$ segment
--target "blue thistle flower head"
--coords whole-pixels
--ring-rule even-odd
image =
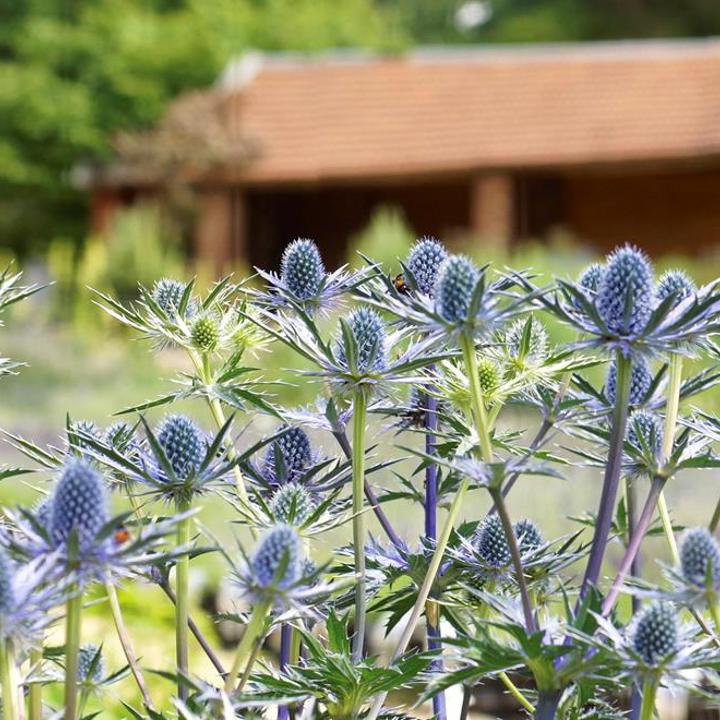
[[[529,344],[527,351],[526,358],[532,361],[541,362],[547,358],[548,354],[548,335],[544,325],[532,316],[530,318],[530,331]],[[504,340],[508,354],[511,358],[519,358],[526,325],[527,319],[521,318],[513,322],[508,329],[505,335]]]
[[[156,282],[153,287],[151,294],[154,300],[170,318],[178,315],[185,289],[186,286],[181,282],[173,279],[164,278]],[[188,303],[186,310],[186,315],[191,316],[194,312],[195,306],[192,298]]]
[[[434,238],[428,237],[423,237],[414,244],[410,251],[405,264],[407,268],[412,274],[415,280],[417,288],[422,294],[433,297],[434,291],[439,269],[442,264],[446,259],[448,254],[443,244]]]
[[[630,444],[641,451],[645,445],[654,454],[659,453],[663,435],[663,430],[662,425],[658,416],[650,412],[642,410],[638,410],[631,415],[628,422],[627,439]]]
[[[542,546],[544,542],[542,535],[536,524],[529,519],[525,518],[515,523],[513,529],[518,542],[521,554],[528,554],[533,552]]]
[[[690,583],[700,587],[705,587],[709,580],[711,588],[716,591],[720,589],[720,546],[711,533],[705,528],[695,528],[687,531],[684,537],[680,552],[680,563],[683,577]]]
[[[357,346],[357,372],[365,374],[382,371],[386,366],[387,362],[386,333],[385,324],[376,311],[366,307],[360,307],[353,311],[349,317],[348,324]],[[341,337],[338,346],[338,361],[345,367],[349,369],[344,342]]]
[[[312,449],[309,437],[302,428],[293,426],[271,443],[265,457],[263,473],[266,477],[275,478],[276,457],[280,457],[290,479],[296,477],[312,464]]]
[[[319,249],[314,241],[310,239],[296,239],[285,248],[281,261],[281,279],[288,290],[300,300],[307,300],[316,296],[320,290],[326,273]]]
[[[605,267],[599,263],[593,263],[584,269],[578,280],[578,284],[585,290],[592,294],[597,292],[605,271]]]
[[[270,503],[270,508],[277,521],[292,526],[300,526],[311,515],[315,508],[315,504],[309,491],[303,486],[297,483],[291,482],[282,486],[277,490]]]
[[[255,583],[262,588],[269,588],[286,589],[298,582],[302,578],[303,566],[303,555],[302,542],[297,532],[291,527],[287,525],[278,525],[270,530],[260,541],[251,562]]]
[[[15,597],[13,585],[13,577],[14,571],[10,560],[6,552],[0,548],[0,616],[7,614],[14,608],[15,602]]]
[[[511,560],[511,555],[509,546],[505,532],[501,522],[497,515],[490,515],[481,525],[478,532],[476,548],[479,554],[487,564],[492,567],[503,567],[508,565]]]
[[[679,631],[677,619],[677,612],[669,603],[661,602],[655,602],[640,613],[634,627],[632,635],[632,644],[634,649],[648,665],[656,665],[669,654],[677,650],[679,643]]]
[[[35,520],[40,527],[46,530],[49,529],[50,520],[51,518],[52,498],[48,497],[45,497],[35,505],[33,512]]]
[[[92,545],[101,529],[109,521],[108,502],[105,484],[101,475],[95,467],[83,459],[72,459],[67,461],[53,492],[50,513],[50,536],[56,547],[67,542],[73,533],[76,533],[80,550],[85,550]]]
[[[655,304],[655,296],[652,265],[646,255],[636,248],[627,246],[615,250],[609,257],[597,291],[596,300],[597,310],[610,331],[619,335],[635,335],[640,333],[646,326]]]
[[[631,374],[631,379],[629,397],[629,403],[632,405],[637,405],[642,403],[650,389],[653,379],[653,375],[647,362],[641,355],[633,359]],[[617,387],[617,367],[614,359],[609,366],[605,387],[605,393],[608,399],[611,403],[615,402]]]
[[[104,660],[99,646],[94,644],[85,644],[79,648],[78,659],[78,678],[81,683],[90,684],[98,684],[102,679],[104,675]]]
[[[137,443],[134,434],[134,427],[125,421],[119,421],[109,426],[105,431],[104,438],[105,443],[114,449],[123,452],[133,445]]]
[[[696,291],[696,286],[693,280],[682,270],[676,269],[665,272],[659,279],[657,289],[657,297],[659,301],[663,301],[668,297],[673,296],[674,300],[673,305],[677,305]]]
[[[157,438],[178,480],[184,481],[195,474],[202,462],[205,454],[206,444],[204,434],[193,420],[186,416],[177,414],[165,416],[157,432]]]
[[[461,255],[452,255],[445,260],[440,268],[434,292],[437,312],[448,322],[463,322],[469,319],[468,314],[474,291],[479,278],[479,273],[473,262],[468,257]]]
[[[70,446],[78,450],[89,449],[88,443],[83,436],[89,436],[100,441],[102,437],[102,431],[96,423],[90,420],[82,419],[72,423],[70,427],[69,437],[68,439]]]

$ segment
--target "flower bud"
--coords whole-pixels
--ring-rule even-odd
[[[100,682],[104,675],[104,662],[99,645],[87,644],[79,647],[78,658],[78,678],[81,683],[96,684]]]
[[[479,554],[487,564],[492,567],[503,567],[509,564],[511,560],[511,555],[509,546],[505,532],[501,522],[497,515],[490,515],[482,524],[479,529],[477,541],[477,549]]]
[[[67,542],[75,531],[81,551],[87,549],[95,540],[99,532],[109,519],[108,505],[105,485],[102,476],[93,466],[83,459],[72,459],[67,461],[53,492],[50,513],[50,535],[53,542],[57,545]]]
[[[473,295],[479,276],[478,270],[468,257],[460,255],[454,255],[447,258],[440,268],[434,292],[437,312],[448,322],[462,322],[468,320],[468,314]]]
[[[528,519],[522,519],[514,524],[514,532],[518,542],[521,554],[528,554],[533,552],[543,545],[544,541],[541,532],[535,523]]]
[[[320,289],[326,273],[319,249],[314,241],[309,239],[296,239],[285,248],[281,262],[281,279],[288,290],[299,299],[307,300],[316,296]]]
[[[677,612],[669,603],[655,602],[640,613],[635,625],[632,640],[633,647],[648,665],[655,665],[670,653],[678,650],[679,635],[677,619]]]
[[[680,551],[680,563],[683,576],[688,582],[701,587],[705,587],[708,581],[713,590],[720,590],[720,548],[716,540],[706,528],[694,528],[686,532]]]
[[[305,487],[296,483],[290,482],[279,488],[273,497],[270,506],[276,521],[293,526],[300,526],[311,515],[315,508],[312,497]]]
[[[191,339],[193,346],[202,352],[211,352],[216,348],[219,338],[219,327],[216,319],[208,314],[197,318],[193,323],[191,330]]]
[[[264,473],[270,477],[274,476],[276,452],[281,458],[290,478],[301,473],[312,463],[312,452],[310,440],[306,432],[298,427],[290,427],[286,432],[271,443],[266,455],[264,463]]]
[[[610,331],[619,335],[634,335],[642,332],[648,321],[655,303],[652,266],[647,257],[640,250],[627,246],[616,250],[609,256],[606,268],[597,291],[596,306],[600,315]]]
[[[481,390],[484,395],[491,395],[500,383],[500,372],[498,367],[492,359],[488,358],[481,358],[478,362],[478,373]]]
[[[157,433],[157,438],[178,480],[185,481],[195,473],[203,461],[206,443],[203,433],[193,420],[186,416],[173,414],[165,417]]]
[[[677,305],[696,291],[696,286],[692,279],[682,270],[677,269],[665,272],[658,281],[657,292],[658,301],[662,301],[671,296],[674,296],[673,306]]]
[[[182,282],[171,279],[161,279],[154,284],[152,291],[152,296],[154,300],[167,315],[172,318],[178,315],[179,310],[186,287]],[[187,304],[186,315],[189,316],[193,314],[194,306],[192,299]]]
[[[418,291],[432,298],[438,274],[439,268],[447,257],[447,252],[443,244],[431,237],[423,237],[412,246],[406,262],[406,266],[415,279]]]
[[[278,525],[269,531],[260,541],[252,560],[252,568],[257,585],[264,588],[273,587],[281,589],[286,589],[300,580],[302,576],[303,562],[302,542],[298,534],[293,528],[286,525]]]
[[[642,403],[650,389],[653,379],[652,373],[646,360],[640,356],[633,360],[631,372],[631,381],[628,401],[632,405],[637,405]],[[617,366],[614,359],[609,366],[605,387],[605,394],[607,398],[611,403],[615,402],[617,387]]]
[[[593,263],[586,268],[581,274],[578,283],[582,288],[592,294],[596,293],[599,287],[605,271],[605,269],[603,265],[599,263]]]
[[[628,421],[627,435],[627,439],[630,444],[639,450],[643,450],[643,447],[647,447],[654,454],[659,453],[663,435],[663,429],[659,418],[654,414],[650,412],[642,410],[638,410],[631,415]]]
[[[382,319],[374,310],[365,307],[361,307],[352,312],[347,322],[357,345],[357,370],[362,374],[377,372],[385,368],[387,360],[386,335],[385,325]],[[341,338],[338,349],[338,357],[341,364],[347,367],[346,348]]]

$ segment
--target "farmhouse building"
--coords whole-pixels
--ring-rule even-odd
[[[470,233],[481,242],[506,244],[561,228],[603,250],[623,241],[635,241],[651,252],[705,248],[720,241],[720,39],[692,41],[664,41],[419,50],[393,58],[350,53],[307,56],[249,54],[229,65],[215,87],[179,97],[153,130],[117,137],[115,160],[92,175],[93,225],[101,230],[118,208],[183,186],[193,197],[195,252],[219,263],[241,257],[261,266],[275,266],[282,247],[295,236],[314,237],[331,263],[340,261],[347,238],[364,227],[377,205],[400,205],[416,233],[450,237]]]

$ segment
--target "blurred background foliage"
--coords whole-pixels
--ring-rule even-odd
[[[210,85],[230,58],[248,49],[312,51],[340,47],[362,47],[393,52],[413,45],[491,42],[534,42],[651,37],[707,36],[720,33],[720,4],[715,0],[389,0],[103,0],[0,0],[0,240],[24,256],[43,250],[52,239],[63,236],[78,244],[84,240],[87,218],[86,195],[79,190],[72,171],[81,163],[106,159],[113,132],[152,126],[169,101],[183,91]]]

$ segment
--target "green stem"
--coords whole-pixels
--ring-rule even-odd
[[[720,637],[720,607],[715,599],[711,599],[709,603],[708,603],[711,616],[712,616],[716,635]]]
[[[28,692],[29,696],[28,700],[29,706],[29,720],[41,720],[42,716],[42,703],[43,687],[41,682],[33,682],[29,684]],[[29,654],[30,668],[31,673],[40,668],[43,660],[43,652],[42,647],[32,649]]]
[[[226,677],[225,690],[228,694],[233,691],[237,679],[245,661],[245,667],[242,678],[247,677],[256,657],[263,638],[266,619],[271,606],[271,601],[266,599],[260,601],[254,608],[237,649],[232,667]],[[238,690],[242,689],[244,682],[238,685]]]
[[[88,688],[81,688],[79,695],[78,717],[83,719],[86,704],[89,698],[90,693]]]
[[[209,387],[212,383],[212,373],[209,356],[206,352],[200,356],[190,349],[189,354],[203,384]],[[216,398],[208,397],[206,399],[212,416],[219,431],[225,424],[226,419],[221,402]],[[244,477],[240,468],[236,464],[233,468],[233,473],[235,477],[236,491],[241,501],[246,505],[250,504]],[[228,459],[232,461],[237,455],[231,438],[228,434],[225,439],[225,445]],[[250,529],[253,539],[257,536],[255,529],[251,527]]]
[[[65,663],[65,720],[76,720],[78,695],[78,669],[81,628],[82,595],[79,586],[75,583],[71,588],[71,596],[67,603],[66,618]]]
[[[155,710],[143,675],[140,669],[137,657],[135,653],[132,641],[125,625],[115,586],[110,582],[106,582],[105,587],[117,635],[131,671],[142,696],[144,704],[147,709]]]
[[[518,688],[514,684],[505,672],[501,672],[498,676],[510,693],[522,706],[526,710],[531,713],[535,713],[535,706],[527,700]]]
[[[186,517],[179,521],[177,528],[177,548],[186,547],[186,552],[176,560],[176,610],[175,614],[176,624],[176,662],[178,675],[187,676],[189,672],[189,655],[188,632],[189,604],[189,561],[190,519]],[[183,701],[187,699],[188,691],[186,684],[178,677],[178,697]],[[187,513],[191,503],[187,500],[178,500],[177,507],[178,513]]]
[[[365,551],[366,533],[364,509],[365,451],[365,429],[367,409],[367,397],[362,388],[355,392],[353,402],[352,486],[353,490],[353,539],[355,570],[355,634],[353,640],[352,659],[355,664],[362,660],[364,647],[366,620],[366,580]]]
[[[469,378],[471,394],[472,410],[475,428],[480,444],[480,457],[487,462],[492,461],[493,452],[484,400],[481,388],[476,354],[472,338],[462,334],[460,342],[467,373]]]
[[[682,356],[674,354],[670,356],[669,379],[666,404],[666,410],[663,439],[663,461],[667,462],[672,453],[674,438],[678,415],[680,394],[682,378]],[[661,493],[658,499],[657,507],[670,552],[673,565],[679,564],[679,553],[664,493]]]
[[[3,720],[18,720],[18,699],[19,697],[18,688],[15,682],[15,654],[12,640],[8,639],[3,643],[0,643],[0,687],[2,688]]]
[[[657,685],[655,681],[651,680],[648,680],[644,683],[642,695],[642,703],[640,716],[640,720],[652,720],[654,715],[657,690]]]

